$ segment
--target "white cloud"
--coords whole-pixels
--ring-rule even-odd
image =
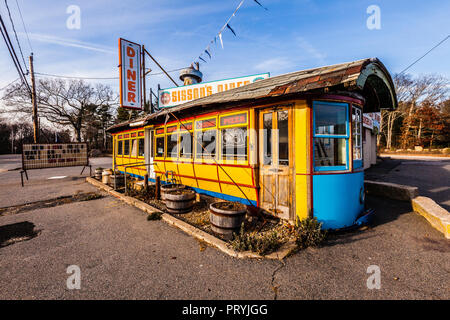
[[[267,59],[261,62],[254,66],[254,69],[259,71],[266,72],[275,72],[287,69],[292,66],[292,61],[289,60],[283,57],[275,57],[277,58],[273,58]]]
[[[321,52],[317,49],[308,41],[305,38],[301,37],[297,37],[298,46],[305,52],[310,56],[316,60],[319,64],[324,65],[326,64],[326,60],[325,60],[327,56],[326,54]],[[301,55],[304,53],[302,52],[299,54]]]
[[[75,47],[93,51],[108,53],[112,54],[116,54],[117,50],[110,47],[105,46],[101,46],[90,43],[72,39],[64,38],[43,34],[29,33],[30,39],[37,41],[55,44],[71,47]]]

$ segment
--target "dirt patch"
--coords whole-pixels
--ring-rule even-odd
[[[222,201],[224,202],[219,202],[213,205],[216,208],[221,210],[234,211],[241,211],[246,210],[246,206],[240,203],[227,201]]]
[[[239,211],[248,209],[246,205],[236,202],[224,201],[220,199],[205,195],[200,195],[200,200],[196,201],[191,212],[187,213],[177,214],[169,213],[166,208],[164,201],[160,200],[155,200],[155,185],[149,185],[146,192],[143,188],[139,190],[134,189],[131,180],[127,187],[127,196],[133,197],[150,205],[185,222],[222,240],[231,243],[230,239],[225,236],[216,233],[212,231],[210,221],[210,215],[209,208],[211,203],[219,202],[216,207],[223,210],[235,210]],[[262,238],[271,237],[276,237],[280,246],[292,239],[293,233],[293,226],[288,223],[267,214],[261,213],[254,214],[252,209],[244,217],[243,228],[243,233],[251,235],[257,235]],[[192,189],[187,189],[168,192],[172,194],[181,194]],[[117,189],[116,191],[123,193],[125,189]],[[236,234],[241,233],[237,229]],[[270,251],[263,253],[268,254]]]
[[[11,215],[42,208],[48,208],[58,206],[75,202],[95,200],[103,197],[103,195],[95,192],[83,193],[78,192],[74,195],[68,196],[63,196],[52,199],[44,200],[8,207],[0,208],[0,216]]]
[[[35,225],[28,221],[21,222],[2,226],[0,226],[0,248],[19,242],[29,240],[37,236],[40,232],[40,230],[35,230]]]

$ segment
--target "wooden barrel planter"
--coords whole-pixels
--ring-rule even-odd
[[[185,185],[181,184],[163,184],[165,185],[161,185],[161,200],[165,200],[165,194],[170,191],[176,191],[185,189]]]
[[[116,187],[123,187],[124,185],[124,175],[122,174],[113,174],[111,175],[110,176],[110,182],[114,187],[114,179],[116,179]]]
[[[228,239],[232,239],[233,233],[239,233],[241,225],[244,220],[245,215],[247,211],[247,207],[241,203],[225,201],[226,202],[216,202],[210,204],[210,219],[212,231],[224,236]]]
[[[196,193],[195,191],[188,189],[180,189],[178,190],[172,190],[165,193],[164,199],[167,210],[170,213],[178,214],[187,213],[191,211],[195,203]]]
[[[102,183],[106,184],[110,184],[110,177],[112,174],[112,170],[108,169],[104,170],[103,169],[102,176]]]
[[[102,180],[102,176],[103,168],[97,168],[95,169],[95,173],[94,175],[95,179],[100,180]]]

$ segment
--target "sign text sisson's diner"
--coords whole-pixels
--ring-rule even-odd
[[[216,81],[206,82],[190,85],[159,90],[159,107],[173,107],[181,104],[190,101],[224,91],[239,87],[264,79],[269,78],[269,73],[268,73],[254,75]]]

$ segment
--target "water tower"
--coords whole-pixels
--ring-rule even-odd
[[[180,80],[182,80],[184,84],[185,85],[189,85],[199,83],[202,81],[202,72],[199,71],[199,66],[197,62],[196,66],[195,68],[193,64],[189,67],[181,70],[180,73]]]

